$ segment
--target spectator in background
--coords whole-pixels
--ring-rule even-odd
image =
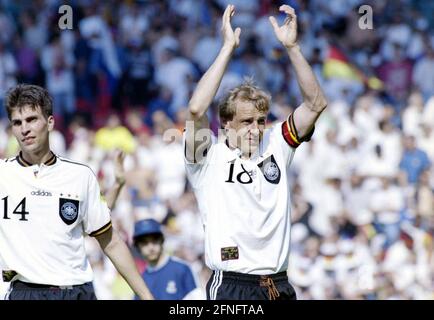
[[[145,106],[151,97],[151,90],[153,86],[153,76],[154,71],[149,48],[146,43],[136,42],[131,42],[129,45],[127,75],[127,81],[129,84],[129,90],[130,104],[133,106]]]
[[[7,50],[4,43],[0,40],[0,118],[5,117],[6,113],[4,107],[2,107],[7,90],[16,85],[17,81],[16,80],[17,66],[16,61],[12,53]]]
[[[398,10],[394,9],[396,10],[392,16],[389,24],[385,27],[385,31],[384,42],[382,42],[381,49],[382,56],[387,60],[392,60],[396,57],[398,47],[399,48],[405,49],[412,35],[412,31],[409,25],[405,22],[404,17],[402,12],[395,12]]]
[[[81,36],[88,41],[89,46],[91,50],[89,57],[89,67],[91,71],[97,78],[97,110],[104,117],[111,107],[111,101],[113,93],[117,92],[119,81],[122,71],[119,59],[117,54],[113,36],[106,22],[98,11],[98,5],[87,3],[84,7],[84,13],[85,17],[78,24]]]
[[[357,169],[358,174],[367,177],[375,177],[384,175],[390,177],[397,173],[397,168],[386,157],[382,146],[380,144],[373,146],[365,151],[366,155],[364,161],[360,163]]]
[[[12,40],[14,32],[16,31],[16,25],[14,25],[14,22],[12,16],[8,11],[3,9],[3,7],[0,7],[0,30],[2,30],[1,34],[0,35],[0,43],[7,43]]]
[[[97,71],[92,66],[92,59],[94,51],[89,40],[80,34],[79,30],[75,30],[76,44],[74,50],[74,56],[76,61],[75,68],[75,91],[77,107],[77,110],[83,113],[91,114],[95,113],[97,107],[96,103],[96,99],[98,91],[97,84]]]
[[[75,110],[74,79],[73,71],[74,59],[72,52],[68,51],[63,45],[59,34],[53,34],[48,44],[42,50],[41,58],[42,66],[46,75],[46,86],[53,98],[54,115],[57,121],[63,122],[63,125],[68,125]]]
[[[134,244],[142,256],[148,264],[142,276],[149,289],[156,300],[196,300],[205,298],[203,293],[198,287],[197,282],[189,265],[185,262],[164,252],[164,237],[160,223],[153,219],[146,219],[136,222],[134,229],[134,234],[133,238]]]
[[[198,40],[193,50],[192,56],[193,60],[198,66],[201,72],[205,72],[207,68],[215,59],[220,49],[220,39],[217,26],[214,25],[209,28],[204,29],[202,36]]]
[[[416,62],[413,73],[413,82],[421,91],[423,95],[425,102],[430,97],[434,95],[434,50],[432,46],[426,45],[426,55]]]
[[[170,49],[164,49],[162,56],[162,60],[156,69],[155,80],[158,85],[162,86],[166,86],[173,92],[173,97],[170,109],[170,114],[175,114],[179,108],[185,107],[188,103],[189,96],[190,92],[188,87],[187,78],[195,76],[195,69],[193,64],[187,59],[181,56],[178,51]]]
[[[114,113],[112,113],[107,120],[106,125],[98,130],[95,135],[95,142],[96,146],[106,151],[118,148],[128,153],[134,152],[135,147],[135,142],[134,138],[131,133],[126,127],[121,124],[121,121],[118,115]]]
[[[411,86],[412,68],[413,67],[412,63],[405,55],[404,49],[400,43],[396,42],[393,45],[393,54],[390,60],[385,63],[379,68],[378,72],[380,79],[384,82],[387,92],[397,105],[398,110],[402,109],[404,101],[407,99]]]
[[[154,114],[158,111],[163,111],[166,115],[170,115],[170,107],[172,103],[173,99],[173,94],[171,90],[167,87],[163,86],[159,86],[156,93],[154,97],[148,101],[143,121],[147,126],[152,127],[153,125],[153,119]]]
[[[420,92],[415,91],[410,95],[408,100],[408,104],[402,114],[402,130],[404,135],[419,137],[421,132],[421,125],[424,120],[424,113],[423,115],[424,105],[423,98]]]
[[[23,29],[23,40],[26,46],[31,49],[38,53],[42,50],[45,43],[46,43],[48,34],[46,26],[42,23],[37,23],[38,16],[40,12],[36,13],[36,11],[30,10],[25,10],[20,17],[20,21],[22,25]]]
[[[423,171],[430,169],[431,164],[430,160],[425,152],[416,147],[416,142],[414,136],[405,136],[404,139],[404,150],[402,158],[400,162],[399,167],[405,176],[405,180],[410,186],[414,186],[419,180],[419,178]]]
[[[373,219],[373,213],[368,209],[369,203],[365,200],[369,198],[369,192],[365,186],[363,177],[359,175],[354,172],[352,172],[348,183],[345,184],[342,190],[345,195],[344,200],[345,210],[347,213],[351,222],[358,226],[361,226],[372,223]]]
[[[375,217],[374,222],[380,232],[386,234],[386,248],[398,240],[400,232],[400,228],[401,214],[404,208],[404,194],[401,188],[397,186],[396,182],[389,177],[385,176],[380,178],[381,183],[372,193],[370,198],[369,209],[374,213]]]
[[[434,127],[427,123],[427,119],[424,118],[424,123],[420,124],[421,130],[421,134],[418,138],[418,145],[420,149],[427,153],[428,157],[432,163],[434,160]]]
[[[121,16],[120,23],[119,23],[122,42],[127,45],[130,44],[135,43],[139,46],[143,44],[143,40],[145,36],[145,32],[149,29],[149,21],[140,3],[133,1],[125,10],[125,14]]]
[[[416,192],[416,214],[420,216],[422,219],[426,219],[426,223],[430,220],[434,221],[434,189],[430,185],[429,177],[430,179],[429,171],[424,171],[421,175],[418,182]]]
[[[14,55],[16,58],[18,67],[17,74],[17,79],[19,82],[30,83],[37,83],[41,82],[41,74],[40,70],[39,59],[36,51],[24,42],[20,36],[16,36],[14,39]]]

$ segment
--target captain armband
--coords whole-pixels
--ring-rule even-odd
[[[291,147],[296,148],[303,142],[308,141],[310,141],[315,129],[315,126],[313,126],[312,130],[306,135],[304,137],[300,138],[298,134],[295,126],[293,117],[293,113],[291,114],[290,114],[287,120],[282,123],[282,134],[285,140]]]

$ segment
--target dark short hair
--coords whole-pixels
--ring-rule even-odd
[[[5,103],[7,114],[10,121],[13,110],[19,110],[27,106],[29,106],[35,109],[38,107],[40,108],[45,118],[53,115],[52,99],[49,94],[47,90],[41,87],[36,85],[26,84],[20,84],[10,89],[7,93],[5,99]]]
[[[163,234],[161,233],[148,233],[150,234],[141,235],[133,238],[133,243],[137,248],[139,245],[139,243],[145,241],[145,239],[147,239],[151,238],[156,240],[163,244],[165,239]]]

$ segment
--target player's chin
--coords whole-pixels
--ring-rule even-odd
[[[36,143],[35,142],[28,144],[24,143],[20,144],[20,149],[25,153],[33,152],[34,151],[38,149],[38,147]]]

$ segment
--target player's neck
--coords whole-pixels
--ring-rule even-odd
[[[242,149],[235,146],[234,145],[230,140],[229,137],[227,137],[225,142],[227,146],[230,150],[239,150],[239,157],[244,160],[249,160],[256,154],[259,149],[259,147],[255,149],[249,151],[243,152]]]
[[[27,152],[21,151],[21,155],[24,160],[29,163],[33,164],[37,164],[39,165],[46,162],[52,157],[52,153],[49,147],[48,147],[36,152],[29,153]]]

